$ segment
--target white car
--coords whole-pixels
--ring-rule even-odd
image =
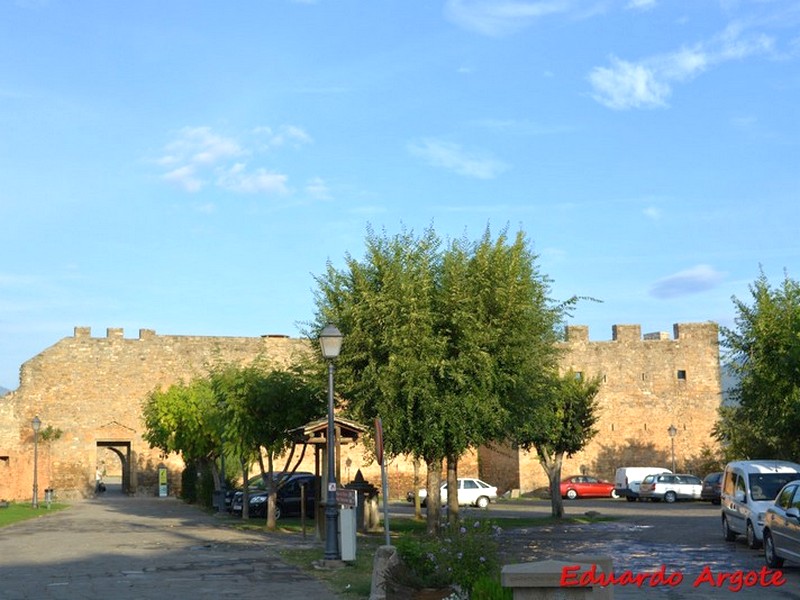
[[[490,502],[497,501],[497,488],[479,479],[473,478],[458,478],[458,504],[475,506],[481,508],[486,508]],[[441,501],[443,505],[447,502],[448,494],[448,489],[447,482],[443,482],[440,489]],[[421,488],[418,492],[423,506],[425,505],[427,496],[427,489]],[[409,493],[408,501],[413,501],[413,493]]]
[[[668,503],[672,503],[678,500],[699,500],[702,492],[702,481],[694,475],[682,474],[663,473],[650,475],[644,478],[639,487],[639,496],[643,499],[649,499],[653,501],[663,500]]]
[[[774,504],[767,509],[764,521],[763,539],[766,565],[771,568],[781,568],[786,559],[800,563],[800,481],[794,481],[783,487],[775,499]]]

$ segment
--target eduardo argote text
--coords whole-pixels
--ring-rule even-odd
[[[569,565],[562,568],[560,583],[561,587],[581,587],[614,585],[644,587],[675,587],[684,582],[684,574],[680,571],[668,571],[663,564],[656,572],[646,572],[638,573],[628,570],[617,573],[604,573],[594,565],[584,571],[582,565]],[[786,581],[782,571],[770,569],[765,566],[758,570],[713,571],[709,566],[705,566],[692,582],[692,587],[697,588],[703,586],[725,588],[735,593],[745,588],[762,587],[781,587]]]

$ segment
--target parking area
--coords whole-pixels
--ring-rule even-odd
[[[711,598],[734,597],[741,600],[753,598],[800,599],[800,565],[787,563],[781,574],[786,583],[780,586],[770,585],[772,578],[760,572],[765,566],[763,551],[748,549],[743,539],[726,543],[722,536],[720,507],[706,502],[679,502],[672,504],[601,499],[564,501],[565,515],[577,517],[590,513],[613,517],[612,521],[587,524],[561,524],[509,529],[503,532],[501,540],[506,563],[560,558],[568,560],[570,556],[583,554],[611,556],[616,574],[629,571],[634,575],[662,572],[665,576],[680,574],[680,583],[676,585],[639,586],[632,584],[615,586],[615,598]],[[546,516],[550,514],[549,501],[524,501],[503,501],[491,505],[489,513],[495,517]]]

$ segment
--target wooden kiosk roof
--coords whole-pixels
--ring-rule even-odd
[[[319,444],[327,444],[327,428],[328,422],[327,417],[310,422],[303,426],[289,431],[296,443]],[[341,440],[347,440],[354,443],[359,439],[360,435],[367,431],[366,427],[354,421],[340,417],[334,416],[334,427],[336,431],[337,438]]]

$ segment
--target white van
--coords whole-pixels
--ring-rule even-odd
[[[789,482],[800,478],[800,464],[786,461],[770,460],[733,461],[724,468],[721,491],[722,527],[725,540],[734,541],[738,535],[745,535],[748,547],[755,549],[760,547],[763,541],[764,518],[766,511],[784,485]]]
[[[672,473],[669,469],[658,467],[621,467],[616,469],[615,478],[615,491],[618,496],[624,497],[630,502],[636,501],[639,497],[639,488],[642,481],[646,476],[653,474]]]

